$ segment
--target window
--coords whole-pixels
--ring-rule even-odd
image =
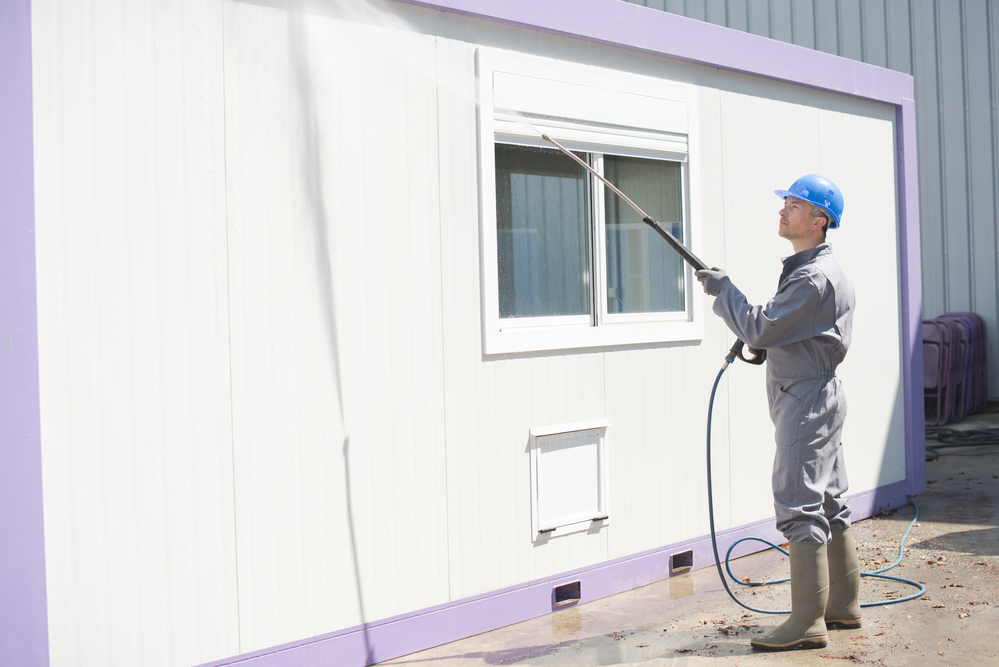
[[[581,73],[568,64],[547,65],[554,80],[495,70],[480,51],[480,141],[482,201],[484,342],[486,354],[700,339],[700,301],[691,298],[691,271],[677,254],[629,206],[571,158],[540,137],[542,131],[554,137],[632,198],[639,206],[689,246],[696,237],[689,203],[694,189],[690,172],[692,90],[654,80],[629,81],[635,92],[594,87],[593,67]],[[524,56],[511,69],[524,68]],[[537,75],[538,66],[525,69]]]
[[[606,187],[559,150],[496,143],[496,216],[499,310],[501,320],[544,317],[588,317],[582,324],[596,324],[605,316],[642,313],[685,313],[684,265],[681,258],[620,198],[604,190],[602,210],[592,194]],[[680,162],[590,153],[580,155],[620,189],[644,204],[644,210],[683,241],[683,230]],[[594,279],[595,266],[605,265],[605,274]],[[593,247],[591,239],[602,239],[604,248]],[[596,261],[596,254],[602,252],[603,263]]]

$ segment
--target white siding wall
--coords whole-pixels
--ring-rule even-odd
[[[851,195],[851,216],[832,237],[838,257],[859,287],[855,345],[842,372],[851,403],[847,443],[854,492],[903,479],[893,111],[889,107],[796,89],[544,34],[392,3],[392,15],[358,11],[361,4],[325,4],[294,12],[259,4],[188,1],[170,12],[136,3],[114,8],[34,2],[42,404],[48,585],[53,665],[191,664],[294,641],[705,535],[704,426],[709,389],[732,337],[710,313],[703,343],[483,357],[474,53],[480,44],[699,85],[701,199],[695,203],[705,241],[697,254],[722,266],[756,302],[771,297],[788,246],[776,236],[777,188],[806,171],[828,171]],[[532,543],[529,428],[608,417],[611,520],[603,529]],[[720,530],[772,516],[769,478],[773,447],[760,368],[735,365],[721,384],[714,423],[716,500]]]
[[[218,2],[130,2],[117,4],[33,2],[37,266],[47,588],[51,665],[181,665],[238,651],[226,247],[221,8]]]
[[[232,2],[225,14],[226,107],[236,520],[242,650],[252,650],[392,615],[448,600],[439,191],[437,161],[436,85],[406,63],[434,64],[435,37],[345,20],[334,11],[290,12]]]

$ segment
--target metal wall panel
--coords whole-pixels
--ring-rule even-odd
[[[728,27],[743,31],[749,31],[749,15],[747,3],[743,2],[737,2],[733,3],[725,2],[725,20],[722,24]]]
[[[448,591],[441,312],[436,57],[431,13],[401,6],[392,13],[353,13],[348,5],[300,11],[231,2],[225,13],[226,106],[236,526],[239,561],[241,651],[250,651],[446,602]],[[409,20],[425,22],[411,30]]]
[[[225,162],[222,120],[221,13],[218,2],[82,3],[32,2],[40,373],[48,610],[51,665],[119,666],[192,664],[238,652],[228,334],[226,299]]]
[[[910,15],[909,0],[887,0],[885,7],[885,33],[887,57],[887,67],[894,70],[909,74],[913,73],[912,58],[912,35],[910,31]],[[875,43],[880,33],[872,30],[870,40]],[[919,86],[918,79],[914,85]]]
[[[983,0],[789,0],[772,0],[768,5],[770,32],[761,31],[758,20],[744,26],[741,15],[763,16],[758,0],[729,0],[723,21],[721,11],[706,19],[699,3],[663,3],[652,0],[626,0],[632,2],[758,34],[912,74],[916,90],[924,319],[948,312],[972,310],[986,319],[990,397],[999,399],[999,266],[997,262],[999,215],[996,193],[999,188],[999,105],[997,101],[995,42],[999,33],[999,23],[993,3]],[[855,211],[849,199],[847,211]]]
[[[953,10],[954,6],[937,5],[935,21],[938,40],[937,65],[939,80],[939,107],[940,129],[942,209],[944,213],[942,235],[942,250],[944,254],[944,303],[948,308],[961,311],[970,310],[970,266],[968,261],[951,261],[951,255],[956,260],[958,256],[967,258],[969,253],[968,186],[965,99],[965,75],[962,49],[963,31],[961,12]]]
[[[855,32],[857,39],[862,40],[862,57],[857,59],[881,67],[888,67],[888,44],[886,24],[886,14],[887,8],[883,2],[869,2],[861,2],[860,9],[862,13],[857,24],[852,28]]]
[[[710,23],[723,26],[727,25],[728,15],[728,5],[727,0],[704,0],[704,20]],[[700,11],[699,8],[693,11]]]
[[[837,27],[839,42],[836,54],[852,59],[866,62],[864,51],[864,39],[866,31],[862,30],[861,0],[839,0],[836,4],[838,10]]]
[[[993,96],[996,90],[992,84],[992,61],[987,55],[991,53],[991,37],[989,27],[991,3],[984,0],[964,3],[963,26],[965,47],[963,56],[966,80],[964,106],[966,111],[967,149],[966,163],[968,175],[967,218],[969,224],[967,253],[970,284],[970,298],[969,309],[986,315],[993,321],[999,308],[999,294],[996,280],[985,278],[998,275],[996,225],[997,218],[995,181],[996,176]],[[988,350],[999,350],[999,331],[992,327],[987,330]],[[988,357],[989,370],[994,376],[999,375],[999,355],[993,354]]]
[[[792,0],[772,0],[769,4],[769,19],[770,33],[761,35],[789,43],[794,43],[792,36],[793,33],[792,8]]]
[[[920,209],[924,319],[945,311],[945,279],[946,257],[943,240],[945,212],[942,199],[942,157],[940,76],[937,71],[938,44],[935,8],[931,3],[919,3],[911,7],[912,43],[921,46],[912,50],[914,77],[919,159]]]
[[[771,30],[769,0],[749,0],[747,11],[747,31],[762,36],[770,36]]]

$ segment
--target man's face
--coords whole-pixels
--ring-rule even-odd
[[[816,222],[820,230],[824,221],[822,217],[812,217],[814,206],[810,203],[789,195],[785,200],[784,205],[779,214],[779,236],[790,240],[810,237]]]

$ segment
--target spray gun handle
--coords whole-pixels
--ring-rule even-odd
[[[765,362],[766,356],[766,350],[760,350],[747,346],[741,339],[737,339],[730,349],[728,357],[737,358],[747,363],[754,365],[761,365]],[[747,359],[743,354],[743,347],[748,349],[753,356]]]

